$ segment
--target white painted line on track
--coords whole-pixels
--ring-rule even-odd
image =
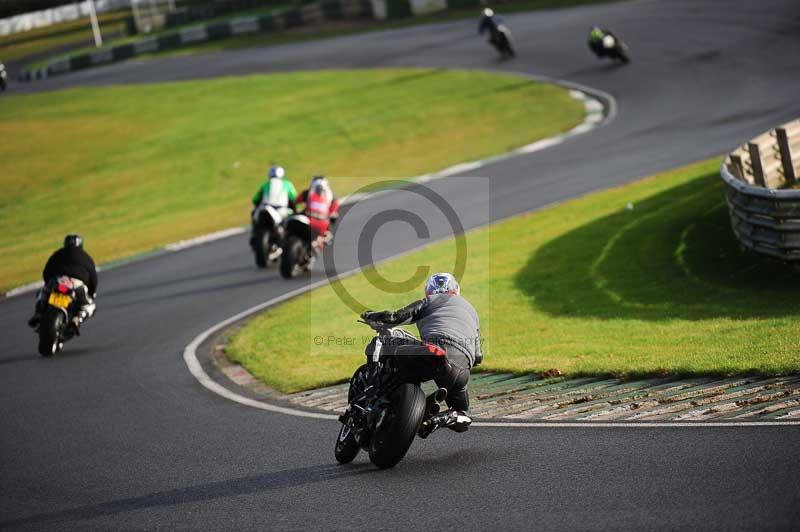
[[[539,141],[533,143],[522,147],[514,151],[514,152],[527,154],[536,152],[554,146],[561,144],[565,139],[561,136],[548,139],[546,139]]]
[[[272,404],[243,396],[232,391],[213,380],[203,368],[197,356],[197,349],[214,334],[235,323],[268,308],[327,284],[329,279],[321,279],[245,310],[215,325],[199,334],[184,349],[183,358],[191,374],[208,390],[234,402],[247,406],[267,411],[298,417],[328,420],[339,420],[337,415],[313,412]],[[662,428],[733,427],[775,427],[800,426],[799,421],[775,421],[715,422],[711,421],[683,422],[634,421],[626,422],[593,422],[589,421],[553,422],[521,421],[517,422],[499,421],[476,421],[471,426],[486,428]],[[339,279],[358,272],[358,267],[340,274]],[[432,244],[428,243],[399,254],[404,255]],[[383,260],[389,260],[399,257],[394,256]]]
[[[532,421],[528,422],[495,422],[486,421],[482,422],[475,422],[470,426],[485,427],[512,428],[628,428],[663,428],[706,427],[742,427],[765,426],[800,426],[800,421],[763,421],[741,422],[658,422],[587,422],[576,421],[572,422],[561,422],[553,423]]]
[[[44,281],[38,281],[30,283],[15,288],[6,292],[5,297],[8,298],[27,293],[37,290],[44,285]]]
[[[246,397],[231,391],[219,384],[210,377],[203,368],[196,355],[197,348],[213,334],[238,321],[269,307],[323,285],[327,283],[327,278],[297,289],[241,312],[217,324],[203,332],[190,342],[184,350],[183,357],[189,370],[199,383],[209,390],[225,398],[244,405],[268,411],[301,417],[320,419],[338,419],[336,415],[311,412],[288,408],[259,401]]]

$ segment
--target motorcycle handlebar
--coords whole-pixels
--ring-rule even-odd
[[[391,328],[393,326],[382,322],[374,321],[363,319],[358,319],[357,322],[365,324],[377,332],[385,331]]]

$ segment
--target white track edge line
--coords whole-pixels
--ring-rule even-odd
[[[470,426],[508,428],[588,428],[592,427],[601,428],[674,428],[697,427],[730,427],[779,426],[800,426],[800,421],[767,421],[715,422],[711,421],[685,422],[661,422],[657,421],[645,422],[591,422],[585,421],[563,422],[539,422],[535,421],[527,422],[496,422],[485,421],[481,422],[475,422]]]
[[[213,393],[240,404],[262,410],[298,417],[328,420],[339,420],[336,414],[327,414],[296,409],[272,404],[243,396],[232,391],[213,380],[203,368],[195,352],[210,336],[234,323],[272,306],[327,284],[328,279],[322,279],[247,309],[211,327],[198,335],[184,349],[183,358],[190,372],[200,384]],[[525,422],[486,421],[474,422],[471,426],[488,428],[646,428],[731,427],[800,426],[800,421],[774,421],[662,422],[591,422],[585,421],[563,422],[539,422],[535,421]],[[342,274],[343,278],[359,270],[357,268]],[[415,247],[411,252],[420,249]]]

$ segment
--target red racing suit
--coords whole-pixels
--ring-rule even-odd
[[[297,198],[297,203],[304,203],[305,207],[302,213],[309,217],[311,228],[315,230],[318,235],[324,235],[328,230],[332,219],[338,218],[339,212],[339,203],[332,193],[328,193],[320,194],[313,191],[303,190]]]

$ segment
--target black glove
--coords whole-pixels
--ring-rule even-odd
[[[366,321],[386,323],[392,323],[394,320],[394,313],[390,311],[366,311],[361,315],[362,319]]]

